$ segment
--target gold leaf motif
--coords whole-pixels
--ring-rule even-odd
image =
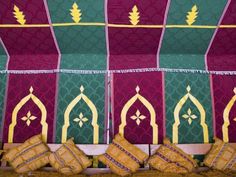
[[[70,9],[71,13],[70,13],[74,22],[77,23],[79,23],[81,19],[81,15],[82,15],[81,11],[78,7],[77,3],[74,2],[72,6],[72,9]]]
[[[189,11],[187,16],[186,17],[186,21],[188,25],[192,25],[196,20],[196,19],[198,16],[197,17],[198,11],[198,9],[196,5],[194,5],[191,10],[192,11]]]
[[[140,18],[137,6],[136,5],[132,8],[132,12],[129,12],[129,19],[131,20],[129,20],[132,25],[137,25],[139,22],[139,18]]]
[[[13,9],[15,10],[13,12],[14,16],[19,24],[24,25],[26,23],[25,16],[21,10],[20,12],[20,10],[15,4]]]

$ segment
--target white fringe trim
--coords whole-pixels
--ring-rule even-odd
[[[208,71],[204,70],[186,69],[178,69],[160,68],[144,68],[140,69],[134,69],[114,70],[77,70],[63,69],[43,70],[0,70],[0,74],[48,74],[59,73],[78,74],[102,74],[123,73],[132,73],[151,72],[161,72],[180,73],[186,73],[201,74],[205,74],[224,75],[236,75],[236,71]]]

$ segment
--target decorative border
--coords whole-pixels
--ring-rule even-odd
[[[32,145],[25,148],[20,152],[14,155],[16,156],[11,160],[11,163],[13,163],[18,157],[27,152],[31,150],[37,146],[41,145],[42,143],[43,145],[43,142],[39,142],[37,143]]]
[[[70,147],[65,144],[62,145],[72,154],[72,155],[77,161],[80,165],[83,171],[84,168],[82,160],[81,161],[80,157],[76,157],[78,156],[70,149]]]
[[[133,69],[113,70],[79,70],[61,69],[41,70],[0,70],[0,74],[50,74],[59,73],[78,74],[106,74],[121,73],[119,74],[125,73],[129,73],[152,72],[163,72],[182,73],[202,74],[227,75],[236,75],[236,71],[208,71],[204,70],[186,69],[179,69],[161,68],[144,68],[140,69]]]
[[[36,159],[37,159],[44,156],[46,153],[51,152],[48,150],[45,151],[32,157],[28,159],[16,166],[16,168],[20,168],[25,165],[30,163]]]
[[[169,145],[165,144],[162,145],[168,148],[174,152],[178,154],[186,160],[190,162],[194,167],[196,165],[184,154],[177,149],[176,149]]]
[[[220,26],[212,25],[140,25],[116,24],[107,24],[103,22],[81,22],[77,23],[61,23],[43,24],[23,24],[25,25],[17,24],[0,24],[0,28],[33,28],[40,27],[38,28],[54,26],[52,27],[74,26],[91,26],[104,27],[123,28],[158,28],[185,28],[206,29],[228,28],[236,28],[236,26],[235,24],[227,25],[218,25]]]
[[[105,153],[104,156],[104,157],[110,161],[114,164],[121,169],[127,171],[125,172],[131,173],[131,170],[128,168],[124,166],[113,158],[113,156],[112,158],[109,154]]]
[[[210,165],[211,168],[213,165],[213,168],[222,154],[226,146],[225,142],[221,147],[219,151],[215,157],[212,161]]]
[[[183,168],[188,171],[189,171],[186,167],[181,165],[180,163],[176,162],[173,161],[165,157],[165,156],[158,152],[156,152],[155,155],[159,157],[165,161],[169,163],[173,163],[177,166]]]
[[[114,142],[111,143],[118,148],[127,155],[133,160],[137,163],[139,164],[142,162],[140,161],[132,154],[126,150],[120,145]]]

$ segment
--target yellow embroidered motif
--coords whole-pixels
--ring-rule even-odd
[[[93,127],[93,142],[94,144],[98,144],[99,140],[99,126],[97,122],[98,122],[98,114],[96,106],[93,103],[83,92],[84,92],[84,88],[82,85],[80,88],[80,92],[81,92],[78,96],[71,101],[67,107],[64,114],[64,124],[62,128],[62,140],[61,138],[62,143],[65,143],[67,140],[67,130],[70,125],[70,114],[72,110],[73,110],[77,103],[81,101],[82,100],[87,104],[90,109],[92,113],[92,123],[91,123]]]
[[[222,126],[223,141],[225,142],[229,142],[228,132],[228,128],[230,124],[229,118],[229,114],[232,108],[236,101],[236,87],[233,89],[234,95],[226,106],[224,110],[223,115],[224,122]],[[235,121],[236,121],[236,118],[232,119]]]
[[[10,125],[9,124],[8,139],[8,143],[13,143],[14,129],[17,123],[17,115],[21,108],[30,100],[32,100],[37,106],[40,109],[41,113],[41,119],[40,123],[42,126],[42,137],[44,142],[48,141],[47,140],[47,137],[48,125],[46,121],[47,115],[47,111],[44,105],[33,93],[33,87],[31,86],[29,90],[30,93],[26,96],[20,100],[20,101],[15,107],[12,113],[12,121]],[[30,117],[31,115],[31,120],[36,118],[32,118],[31,113],[29,114],[28,112],[27,117]]]
[[[138,125],[142,122],[140,121],[143,120],[147,117],[143,115],[142,116],[139,110],[137,110],[135,114],[136,115],[131,116],[131,119],[136,120],[136,124]]]
[[[79,23],[81,19],[82,14],[80,9],[78,7],[77,3],[74,2],[72,6],[72,9],[70,9],[71,13],[70,13],[74,22],[77,23]]]
[[[191,10],[192,11],[189,11],[187,16],[186,17],[186,22],[188,25],[192,25],[196,20],[196,19],[198,16],[197,17],[198,13],[198,9],[196,5],[194,5]]]
[[[119,132],[123,137],[124,135],[124,128],[125,128],[127,123],[126,121],[127,113],[131,106],[138,100],[147,108],[150,114],[150,124],[152,128],[153,132],[153,144],[158,144],[158,126],[156,122],[156,114],[154,109],[151,103],[139,93],[140,89],[138,85],[136,88],[136,93],[132,98],[127,101],[123,108],[121,112],[121,124],[119,126]]]
[[[129,20],[132,25],[137,25],[139,22],[139,18],[140,18],[137,6],[135,5],[132,9],[131,13],[130,11],[129,14],[129,19],[131,20]]]
[[[21,10],[20,12],[20,10],[15,4],[13,9],[15,10],[13,12],[14,16],[19,24],[24,25],[26,23],[25,16]]]
[[[209,141],[208,127],[206,123],[205,124],[206,115],[205,111],[203,107],[199,101],[190,93],[191,89],[192,88],[188,85],[186,89],[187,90],[187,94],[184,95],[179,101],[176,106],[174,110],[174,117],[175,121],[172,128],[173,143],[178,143],[178,128],[180,124],[179,114],[181,109],[188,99],[195,105],[200,113],[200,125],[202,126],[203,132],[203,137],[204,143],[208,143]]]
[[[193,114],[192,113],[191,109],[189,108],[187,112],[187,114],[182,115],[183,118],[188,120],[189,125],[191,125],[192,121],[193,120],[197,118],[197,116]]]
[[[21,118],[21,120],[26,121],[27,126],[30,126],[31,122],[32,121],[36,119],[38,117],[36,117],[30,114],[32,113],[29,111],[28,111],[27,115]]]
[[[84,117],[83,113],[80,113],[78,118],[76,118],[72,121],[77,122],[79,122],[79,126],[82,127],[84,122],[87,122],[88,120],[88,118]]]

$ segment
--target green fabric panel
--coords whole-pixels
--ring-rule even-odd
[[[0,43],[0,69],[3,70],[5,69],[7,60],[7,56],[4,49],[2,45]]]
[[[105,26],[75,26],[54,26],[54,30],[61,54],[61,63],[60,68],[65,69],[86,69],[90,70],[95,69],[106,69],[106,45]],[[93,1],[93,0],[80,1],[78,0],[74,1],[70,0],[65,1],[61,0],[49,0],[48,3],[50,13],[52,21],[52,23],[73,23],[70,10],[74,2],[77,3],[78,7],[82,13],[80,22],[98,22],[103,23],[105,22],[104,11],[104,1],[102,0]]]
[[[61,144],[62,128],[64,121],[64,114],[66,109],[73,99],[80,95],[80,87],[83,85],[84,89],[83,93],[92,101],[96,108],[98,113],[99,137],[99,143],[104,143],[104,137],[105,121],[106,120],[105,115],[105,74],[87,75],[70,74],[60,73],[59,87],[58,102],[57,119],[56,142]],[[75,143],[86,144],[93,144],[93,128],[91,124],[92,120],[92,111],[88,106],[82,98],[74,107],[70,113],[69,118],[70,125],[68,128],[67,138],[74,137],[75,139]],[[82,127],[79,126],[79,123],[74,121],[74,119],[79,117],[80,113],[82,113],[84,118],[85,117],[89,120],[83,123]]]
[[[215,29],[208,29],[174,28],[167,28],[165,31],[161,48],[160,55],[160,67],[165,68],[186,68],[201,69],[205,69],[205,65],[204,54],[205,54],[212,37],[214,33]],[[192,7],[196,5],[198,9],[198,12],[196,20],[192,25],[217,25],[226,4],[227,0],[217,0],[219,1],[209,0],[202,1],[196,0],[181,0],[183,1],[176,0],[171,1],[169,12],[167,19],[167,25],[187,25],[186,18],[187,12],[191,11]],[[199,55],[195,57],[185,57],[182,55]]]
[[[0,132],[2,132],[3,124],[2,120],[3,116],[4,105],[5,97],[6,80],[6,74],[0,74],[0,116],[1,114],[0,119],[0,123],[1,121],[0,128]],[[2,141],[2,137],[0,134],[0,142]]]
[[[204,61],[201,60],[204,59],[204,55],[186,54],[187,55],[178,54],[180,55],[172,54],[164,54],[166,55],[161,55],[161,63],[160,63],[162,68],[176,68],[181,69],[185,68],[190,69],[194,69],[198,68],[199,69],[203,69],[205,68],[205,64]],[[182,64],[185,63],[184,65]]]
[[[91,0],[47,0],[48,5],[49,7],[51,19],[52,19],[53,23],[62,23],[62,22],[66,23],[73,22],[73,21],[70,14],[71,13],[70,10],[71,9],[74,2],[77,3],[78,7],[81,11],[82,15],[81,18],[81,22],[104,22],[104,0],[95,0],[97,1]]]
[[[173,138],[172,132],[172,128],[175,121],[174,116],[174,111],[177,104],[183,96],[187,94],[187,89],[188,84],[191,88],[190,94],[196,98],[200,103],[205,111],[206,116],[205,121],[208,127],[208,132],[209,142],[212,142],[213,137],[212,114],[210,86],[209,76],[201,74],[169,73],[165,73],[165,91],[166,113],[166,134],[168,138]],[[178,134],[178,143],[204,143],[203,136],[203,129],[200,123],[200,112],[196,105],[188,98],[186,102],[185,102],[180,110],[179,114],[179,118],[180,122]],[[188,119],[183,118],[182,115],[187,114],[189,107],[191,110],[191,115],[195,115],[198,117],[192,120],[191,124],[189,124]]]

